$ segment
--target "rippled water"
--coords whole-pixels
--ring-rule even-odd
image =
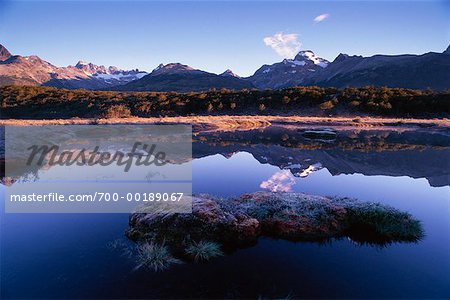
[[[204,133],[195,135],[193,147],[193,188],[195,193],[208,193],[224,197],[235,196],[264,189],[355,197],[363,201],[379,201],[408,212],[423,222],[426,237],[417,243],[392,244],[382,247],[359,245],[349,240],[335,240],[325,243],[299,243],[261,238],[256,246],[240,250],[206,263],[176,265],[167,271],[156,273],[144,270],[133,270],[137,263],[119,250],[107,246],[117,239],[132,244],[123,237],[128,221],[128,214],[5,214],[2,205],[1,222],[1,298],[155,298],[159,297],[252,298],[450,298],[450,139],[447,132],[341,131],[333,138],[313,137],[304,134],[305,129],[273,127],[264,130],[223,133]],[[4,201],[3,191],[9,187],[0,184],[0,198]],[[40,172],[41,178],[51,175],[52,170]]]

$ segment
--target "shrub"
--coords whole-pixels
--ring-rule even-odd
[[[320,109],[324,110],[328,110],[334,108],[334,105],[332,101],[327,101],[320,104]]]
[[[111,105],[106,111],[103,116],[105,118],[127,118],[132,116],[130,109],[123,105]]]
[[[151,111],[152,103],[150,102],[143,102],[143,103],[138,104],[136,108],[138,112],[142,113],[147,114]]]
[[[282,100],[283,105],[284,104],[288,104],[290,102],[290,98],[288,96],[284,96]]]
[[[360,105],[362,103],[359,101],[354,100],[350,102],[349,105],[351,107],[356,107]]]
[[[167,100],[167,96],[164,94],[159,94],[158,97],[158,101],[163,102]]]
[[[266,108],[266,106],[262,103],[260,104],[259,105],[259,111],[261,112],[265,110]]]

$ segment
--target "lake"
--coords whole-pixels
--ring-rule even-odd
[[[187,263],[175,265],[165,272],[155,272],[135,268],[136,260],[111,246],[116,241],[132,245],[123,235],[128,226],[128,214],[5,214],[4,207],[6,185],[0,185],[1,210],[1,298],[450,298],[450,134],[444,130],[363,130],[349,129],[338,131],[336,135],[317,136],[303,128],[280,126],[272,126],[266,129],[231,132],[204,132],[193,135],[193,193],[207,193],[222,197],[231,197],[262,190],[301,192],[326,196],[354,197],[362,201],[371,201],[384,203],[411,214],[422,222],[426,237],[416,243],[395,243],[382,246],[359,244],[349,239],[335,239],[320,243],[306,242],[293,242],[261,237],[255,246],[237,250],[230,254],[202,263]],[[52,170],[40,170],[41,179]]]

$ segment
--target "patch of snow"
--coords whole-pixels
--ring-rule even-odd
[[[304,51],[298,54],[301,56],[311,61],[316,65],[320,66],[320,67],[324,68],[328,66],[328,63],[321,58],[316,56],[313,52],[308,50],[309,51]]]
[[[158,65],[153,71],[156,71],[164,67],[164,66],[162,63]]]
[[[266,68],[268,69],[263,70],[263,73],[268,73],[272,70],[270,68]]]
[[[290,164],[290,165],[285,168],[287,169],[300,169],[302,167],[301,164]]]
[[[307,63],[305,61],[301,61],[296,60],[292,61],[293,64],[299,66],[303,66]]]
[[[139,73],[138,73],[134,75],[133,76],[139,79],[140,79],[148,74],[145,72],[141,72]]]
[[[126,74],[121,72],[119,73],[111,74],[101,73],[97,73],[93,75],[91,75],[95,78],[101,79],[107,81],[116,80],[121,81],[123,80],[130,81],[144,77],[144,76],[148,74],[146,72],[142,72],[134,74]]]
[[[300,177],[303,178],[307,177],[310,174],[315,171],[322,169],[322,167],[321,163],[318,163],[311,165],[300,173],[299,174]]]

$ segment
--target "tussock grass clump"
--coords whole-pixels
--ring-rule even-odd
[[[136,269],[143,267],[145,267],[154,271],[160,271],[168,269],[172,264],[180,263],[180,261],[172,256],[167,246],[163,244],[157,244],[153,242],[144,243],[137,246],[137,255],[138,265]]]
[[[223,253],[220,248],[220,245],[214,242],[210,241],[201,241],[197,242],[193,241],[185,250],[186,254],[194,259],[194,261],[207,261],[215,257],[221,256],[224,254]]]
[[[360,232],[364,231],[366,236],[371,233],[375,239],[381,243],[392,240],[407,241],[418,241],[424,237],[424,231],[420,221],[415,219],[408,213],[400,211],[392,207],[376,203],[372,203],[368,204],[351,206],[347,208],[349,221],[352,225],[350,231],[357,235]]]

